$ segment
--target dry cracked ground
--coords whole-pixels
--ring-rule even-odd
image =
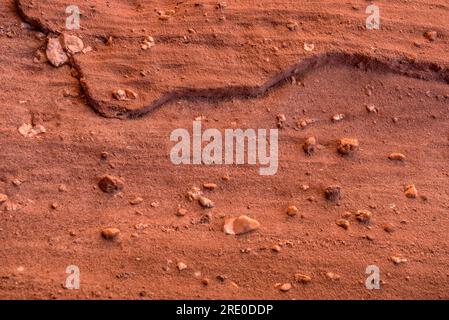
[[[449,5],[444,0],[379,1],[381,30],[367,30],[365,25],[367,1],[163,1],[71,1],[81,9],[80,30],[65,31],[67,2],[58,0],[0,0],[0,299],[448,299],[449,277],[449,167],[449,26]],[[179,127],[191,131],[194,119],[200,119],[203,129],[279,128],[279,167],[275,175],[259,176],[259,165],[174,165],[170,160],[170,133]],[[66,289],[66,267],[72,265],[80,267],[80,289]],[[365,285],[369,264],[380,268],[380,290],[368,290]],[[58,47],[62,40],[72,39],[65,51]],[[237,225],[248,233],[234,235]],[[62,59],[63,65],[54,67],[56,59]]]

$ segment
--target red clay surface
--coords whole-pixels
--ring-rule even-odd
[[[262,5],[254,1],[228,1],[225,9],[216,9],[217,2],[181,2],[117,1],[80,3],[82,30],[76,33],[95,50],[75,57],[73,65],[81,75],[92,100],[86,99],[77,78],[72,76],[68,65],[55,69],[47,63],[32,62],[37,49],[45,46],[45,39],[24,25],[14,1],[2,0],[0,17],[1,71],[0,112],[0,192],[10,199],[0,207],[0,298],[63,299],[119,298],[132,299],[388,299],[449,299],[448,182],[449,131],[448,126],[449,88],[447,83],[449,6],[443,1],[380,1],[382,30],[364,30],[366,1],[272,1]],[[170,163],[170,132],[177,128],[191,129],[193,119],[203,115],[203,128],[276,128],[276,115],[285,114],[287,121],[279,136],[279,170],[275,176],[259,176],[257,166],[177,166]],[[363,56],[367,63],[355,67],[353,62],[330,63],[296,76],[299,85],[284,81],[260,97],[243,98],[234,88],[261,86],[301,61],[333,51]],[[63,31],[65,20],[65,1],[20,1],[25,15],[46,31]],[[125,120],[102,117],[95,111],[114,118],[111,106],[134,110],[147,106],[162,95],[178,90],[208,89],[209,98],[176,99],[137,119]],[[262,223],[259,231],[240,236],[225,235],[222,229],[224,215],[248,215]],[[210,181],[219,187],[204,194],[216,203],[214,208],[206,210],[186,199],[187,191]],[[98,178],[106,173],[124,178],[125,190],[115,197],[98,190]],[[335,224],[346,210],[353,214],[358,210],[369,210],[374,214],[370,225],[362,225],[351,216],[348,231]],[[337,140],[342,137],[358,138],[361,148],[351,157],[342,157],[336,153]],[[365,268],[372,264],[380,266],[382,283],[380,291],[365,289]],[[73,264],[81,268],[81,289],[64,290],[66,266]],[[136,101],[120,102],[113,100],[111,90],[122,87],[134,89],[140,95]],[[17,130],[23,123],[43,124],[47,132],[32,138],[23,137]],[[328,202],[322,194],[326,186],[340,184],[344,195],[339,205]],[[301,148],[305,138],[315,136],[321,146],[313,156],[306,156]],[[100,233],[104,227],[117,227],[122,231],[117,241],[102,240]],[[146,51],[140,49],[141,39],[148,35],[155,37],[156,46]],[[403,188],[414,183],[420,195],[415,199],[405,198]],[[160,21],[155,9],[176,11],[168,21]],[[407,155],[403,164],[387,159],[393,151]],[[309,284],[294,282],[295,272],[312,276]],[[284,211],[290,204],[298,207],[300,214],[289,218]],[[281,293],[275,284],[292,282],[292,290]],[[436,41],[428,41],[422,34],[430,30],[438,31]],[[289,31],[285,25],[290,19],[300,23],[297,31]],[[296,123],[304,119],[317,120],[303,129],[298,129]],[[390,257],[403,256],[408,262],[395,266]],[[211,223],[198,223],[205,212],[213,214]],[[175,216],[179,204],[188,210],[186,217]],[[145,201],[135,207],[128,202],[139,195]],[[304,51],[304,41],[316,45],[312,53]],[[365,105],[374,104],[380,112],[368,114]],[[395,224],[395,233],[383,231],[386,223]],[[328,280],[328,271],[340,275],[340,280]],[[347,117],[334,123],[331,116],[341,113]],[[177,271],[177,262],[186,263],[187,270]],[[276,243],[283,247],[279,253],[269,249]],[[113,36],[112,45],[104,45],[104,39]],[[111,155],[105,161],[100,156],[104,150]],[[217,88],[229,88],[225,93],[212,91]],[[204,278],[211,279],[207,287],[201,282]],[[224,282],[217,280],[218,275],[227,276]],[[63,183],[68,191],[58,191]]]

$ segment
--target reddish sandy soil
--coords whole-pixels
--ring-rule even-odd
[[[377,1],[381,11],[381,30],[364,29],[366,1],[227,1],[227,7],[217,9],[214,1],[80,1],[82,29],[76,32],[93,51],[75,56],[71,63],[56,69],[47,62],[33,61],[37,50],[45,47],[47,37],[38,35],[43,31],[51,36],[64,31],[66,1],[20,1],[0,0],[0,193],[9,197],[0,207],[0,299],[333,299],[449,299],[449,167],[449,50],[449,6],[445,0]],[[274,176],[260,176],[255,165],[173,165],[170,160],[170,133],[177,128],[191,129],[193,120],[202,115],[204,128],[276,128],[276,115],[285,113],[286,125],[279,132],[279,170]],[[240,236],[226,235],[222,229],[224,216],[245,214],[261,222],[260,230]],[[209,182],[218,184],[217,190],[203,192],[216,203],[214,209],[205,209],[185,198],[189,189]],[[116,196],[103,193],[98,187],[98,178],[106,173],[123,178],[126,188]],[[343,157],[336,152],[337,142],[340,137],[358,138],[361,147],[353,156]],[[381,269],[381,290],[365,289],[365,267],[376,264]],[[81,289],[65,290],[66,266],[74,264],[81,269]],[[43,125],[47,132],[31,138],[22,136],[17,129],[26,122]],[[120,102],[110,95],[115,88],[129,88],[140,94],[137,100]],[[325,199],[323,189],[336,183],[342,187],[343,197],[337,205]],[[315,136],[321,147],[310,157],[301,150],[305,138]],[[118,240],[110,241],[101,238],[101,229],[112,226],[121,230]],[[373,215],[370,225],[358,223],[354,217],[356,210],[370,210]],[[345,211],[352,214],[348,231],[335,224]],[[143,38],[149,35],[155,37],[155,47],[145,51],[139,47]],[[415,184],[419,197],[411,200],[404,195],[404,185]],[[388,154],[398,151],[406,156],[405,162],[389,161]],[[167,22],[159,20],[156,10],[174,10]],[[295,283],[295,273],[310,275],[311,283]],[[293,218],[286,215],[287,206],[296,205],[300,213]],[[301,118],[317,120],[303,129],[296,127]],[[431,42],[422,35],[429,30],[437,31],[437,38]],[[292,282],[292,289],[283,293],[275,285]],[[298,29],[292,32],[285,26],[289,20],[298,21]],[[189,211],[183,218],[175,215],[179,204]],[[404,257],[408,262],[394,265],[391,256]],[[201,224],[201,216],[210,211],[212,220]],[[373,103],[380,111],[370,114],[365,107]],[[138,195],[144,199],[138,206],[128,203]],[[304,51],[304,42],[316,45],[312,52]],[[341,112],[346,117],[337,123],[330,119]],[[395,232],[385,232],[384,224],[394,224]],[[185,271],[176,270],[178,261],[187,264]],[[333,281],[325,275],[331,272],[341,277]],[[280,253],[270,250],[275,243],[282,247]],[[288,80],[296,70],[297,85]],[[101,159],[101,152],[109,152],[108,159]],[[203,278],[211,279],[206,287]]]

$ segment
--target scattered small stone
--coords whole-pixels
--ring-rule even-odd
[[[155,41],[153,37],[149,36],[146,36],[141,45],[141,49],[143,50],[147,50],[155,46]]]
[[[336,121],[340,121],[344,119],[345,117],[345,115],[343,114],[335,114],[337,115],[333,115],[331,119],[336,122]]]
[[[154,201],[150,203],[150,206],[154,208],[156,208],[160,206],[160,203],[158,201]]]
[[[277,117],[277,127],[281,129],[284,128],[286,119],[286,116],[283,114],[278,114]]]
[[[373,113],[378,113],[379,109],[374,105],[372,104],[368,105],[367,104],[366,108],[368,112]]]
[[[387,157],[391,160],[398,161],[403,161],[407,158],[406,157],[404,154],[395,152],[393,153],[392,153]]]
[[[317,144],[315,137],[310,137],[305,140],[303,147],[304,152],[308,155],[311,155],[315,152]]]
[[[304,43],[304,49],[306,52],[310,52],[314,50],[315,46],[313,43]]]
[[[126,95],[127,99],[133,99],[133,100],[138,98],[138,94],[134,91],[130,89],[126,89],[124,90]]]
[[[18,179],[14,179],[12,182],[13,185],[17,186],[17,187],[21,185],[23,183]]]
[[[351,138],[343,138],[341,139],[340,139],[337,149],[340,154],[347,155],[351,154],[357,150],[359,146],[359,143],[357,139]]]
[[[188,211],[186,211],[188,210],[180,207],[179,207],[176,213],[177,216],[181,217],[186,215]]]
[[[430,41],[434,41],[436,40],[438,35],[436,31],[427,31],[423,34],[424,36],[424,37]]]
[[[204,183],[203,186],[203,188],[209,190],[213,190],[217,188],[217,184],[213,183]]]
[[[8,196],[5,194],[0,193],[0,205],[7,201],[8,200]]]
[[[58,189],[60,193],[61,192],[67,192],[67,190],[68,190],[66,185],[62,184],[61,184]]]
[[[142,198],[138,196],[138,197],[135,198],[129,201],[131,202],[128,202],[132,205],[138,205],[142,203],[144,201],[143,198]]]
[[[416,198],[418,194],[418,192],[416,188],[412,183],[411,185],[407,185],[404,190],[405,196],[408,198]]]
[[[309,185],[303,184],[302,186],[301,184],[301,188],[303,191],[307,191],[310,187]]]
[[[101,234],[104,239],[108,240],[112,240],[116,238],[120,233],[120,230],[116,228],[106,228],[102,230]]]
[[[346,230],[348,229],[350,224],[348,220],[344,219],[338,219],[336,222],[336,224]]]
[[[48,60],[53,66],[58,67],[62,66],[63,65],[68,61],[68,57],[67,55],[64,51],[58,38],[49,38],[48,41],[46,51],[46,55]]]
[[[159,18],[159,20],[163,21],[167,21],[172,17],[169,15],[165,14],[161,14],[158,18]]]
[[[64,48],[68,53],[72,55],[81,52],[84,48],[84,44],[82,40],[78,37],[73,35],[66,34],[63,34],[61,38],[62,38],[62,42],[64,46]]]
[[[286,25],[286,26],[290,31],[294,31],[298,29],[299,26],[297,22],[292,20],[289,20]]]
[[[336,185],[334,186],[330,186],[325,189],[325,196],[327,200],[335,202],[341,199],[342,197],[341,187]]]
[[[291,290],[292,286],[290,283],[285,283],[279,286],[279,290],[282,292],[289,292],[287,291]]]
[[[287,215],[291,217],[296,216],[299,212],[298,208],[296,206],[292,205],[290,205],[287,209],[286,211]]]
[[[122,191],[124,187],[124,183],[122,179],[109,175],[104,175],[100,180],[98,184],[99,187],[103,192],[113,194]]]
[[[213,201],[203,196],[199,196],[198,199],[198,200],[200,204],[203,208],[213,208],[215,205]]]
[[[210,282],[211,281],[207,278],[203,278],[201,281],[203,285],[208,286]]]
[[[313,119],[300,119],[296,124],[297,128],[305,129],[308,125],[313,123],[317,121]]]
[[[238,217],[232,217],[226,218],[223,229],[226,234],[231,235],[238,235],[247,233],[259,229],[260,223],[256,220],[248,217],[247,215],[242,215]]]
[[[404,263],[408,261],[406,258],[395,256],[393,256],[390,258],[393,263],[397,265],[398,264]]]
[[[369,96],[371,96],[373,92],[373,87],[369,85],[368,85],[366,86],[365,86],[364,90],[366,95]]]
[[[137,230],[143,230],[149,227],[149,225],[147,224],[142,223],[138,223],[134,225],[134,228]]]
[[[112,94],[114,98],[120,101],[127,101],[138,98],[138,94],[132,90],[130,89],[116,89],[114,90],[113,90]]]
[[[197,187],[192,187],[192,189],[187,192],[187,196],[186,194],[188,200],[191,201],[197,200],[202,194],[202,191]]]
[[[393,233],[396,229],[397,228],[393,225],[395,224],[389,223],[385,224],[383,227],[384,231],[388,232],[389,233]]]
[[[294,276],[296,282],[302,283],[305,284],[310,283],[312,280],[311,276],[305,274],[297,273]]]
[[[177,265],[177,267],[179,271],[183,271],[183,270],[187,269],[187,265],[185,263],[181,262],[180,261]]]
[[[370,211],[366,210],[358,210],[355,214],[355,219],[362,223],[367,223],[371,220],[372,214]]]
[[[88,46],[86,47],[82,50],[83,55],[84,54],[86,54],[94,50],[92,48],[91,46]]]
[[[277,252],[278,253],[282,250],[280,246],[276,244],[272,246],[271,249],[273,252]]]
[[[56,202],[53,202],[51,205],[51,209],[56,210],[59,206],[60,205]]]
[[[128,98],[126,98],[126,94],[124,90],[120,89],[117,89],[112,92],[114,98],[120,101],[124,101]]]
[[[340,280],[341,276],[332,272],[327,272],[326,275],[327,278],[334,281],[336,280]]]
[[[7,201],[5,205],[4,210],[8,212],[12,211],[16,211],[20,209],[20,207],[16,202],[12,201]]]
[[[292,85],[296,85],[297,83],[296,77],[295,76],[291,76],[290,79]]]
[[[26,137],[32,138],[33,137],[46,132],[46,128],[41,125],[38,125],[34,126],[30,124],[22,124],[20,128],[18,129],[19,133]]]

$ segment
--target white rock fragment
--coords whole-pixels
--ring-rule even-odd
[[[179,271],[183,271],[183,270],[187,269],[187,265],[185,263],[181,262],[180,261],[177,265],[177,267]]]
[[[198,200],[200,204],[203,208],[213,208],[215,205],[213,201],[203,196],[199,196],[198,199]]]
[[[23,124],[18,128],[19,133],[26,137],[28,137],[30,138],[35,136],[46,132],[46,130],[42,125],[38,125],[34,126],[30,124]]]
[[[61,36],[64,47],[64,48],[68,53],[72,55],[81,52],[84,48],[84,44],[82,40],[78,37],[73,35],[65,34]]]
[[[137,99],[138,95],[137,93],[130,89],[116,89],[112,91],[112,94],[114,98],[120,101],[125,101]]]
[[[202,194],[202,190],[201,192],[200,188],[194,186],[194,187],[190,188],[192,189],[188,191],[186,197],[187,195],[188,200],[191,201],[197,200]]]
[[[394,256],[393,256],[390,258],[393,263],[395,264],[399,264],[407,262],[407,259],[402,257]]]
[[[149,36],[146,36],[141,45],[141,49],[143,50],[147,50],[155,46],[155,41],[153,37]]]
[[[310,52],[314,50],[315,46],[313,43],[304,43],[304,49],[306,52]]]
[[[48,41],[46,50],[46,54],[47,58],[52,65],[56,67],[59,67],[63,65],[68,61],[68,57],[66,53],[64,51],[58,38],[49,38]]]
[[[120,101],[123,101],[127,99],[126,96],[126,94],[124,90],[120,89],[116,89],[115,91],[114,89],[112,93],[114,98]]]
[[[86,47],[82,50],[83,55],[84,54],[86,54],[92,51],[93,50],[91,46],[88,46]]]
[[[379,111],[379,109],[373,104],[368,104],[370,105],[366,105],[366,108],[369,113],[378,113]]]
[[[344,119],[345,117],[345,115],[343,114],[337,114],[332,117],[332,121],[340,121]]]

